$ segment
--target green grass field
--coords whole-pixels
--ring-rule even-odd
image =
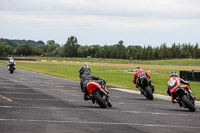
[[[138,90],[132,82],[133,78],[133,73],[128,73],[134,71],[137,66],[140,66],[150,74],[154,83],[156,89],[154,93],[167,95],[166,91],[167,87],[167,83],[169,79],[169,76],[172,71],[178,72],[181,70],[200,70],[200,66],[184,66],[162,65],[144,65],[145,63],[141,65],[135,64],[125,64],[105,63],[88,63],[92,71],[93,75],[98,76],[106,80],[108,86],[121,88]],[[76,63],[78,62],[69,62],[65,63],[57,62],[58,63],[51,62],[21,61],[17,61],[17,68],[20,68],[28,70],[42,73],[55,76],[69,79],[79,81],[79,75],[78,70],[82,67],[83,63],[82,62]],[[195,82],[189,81],[191,85],[193,92],[197,98],[198,99],[200,99],[200,82]],[[5,65],[6,65],[6,61],[0,61],[0,64]]]

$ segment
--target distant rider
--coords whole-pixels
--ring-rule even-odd
[[[90,98],[89,94],[87,90],[87,84],[92,81],[95,80],[101,80],[99,81],[95,81],[100,84],[102,83],[100,82],[102,82],[100,77],[95,77],[97,76],[92,75],[88,72],[84,73],[81,75],[81,77],[83,84],[83,88],[85,93],[84,96],[84,100],[89,100]],[[103,81],[105,82],[104,79]]]
[[[150,87],[152,88],[152,92],[154,92],[155,89],[153,83],[150,79],[151,79],[151,77],[146,71],[142,70],[142,68],[141,67],[137,67],[136,72],[134,75],[133,83],[136,84],[136,88],[138,88],[141,92],[142,94],[143,92],[142,93],[142,88],[143,86],[141,84],[141,80],[145,78],[149,79],[150,81]]]
[[[189,83],[178,77],[178,74],[176,72],[172,72],[170,75],[170,78],[167,85],[168,86],[167,91],[167,93],[171,96],[172,100],[171,98],[172,103],[175,103],[175,99],[174,99],[176,96],[175,91],[176,93],[177,88],[180,88],[178,87],[188,89],[188,92],[189,90],[192,94],[191,88],[189,87]],[[180,83],[186,84],[184,85],[180,85]]]
[[[16,64],[13,58],[14,57],[10,57],[8,60],[8,71],[10,69],[11,65],[14,65],[14,71],[16,68]]]

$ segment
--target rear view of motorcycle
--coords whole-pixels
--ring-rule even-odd
[[[195,104],[195,97],[193,93],[189,90],[186,88],[178,88],[175,93],[175,96],[174,96],[177,102],[180,106],[181,107],[187,108],[192,112],[196,111]]]
[[[138,86],[140,90],[142,95],[144,95],[147,99],[152,100],[154,99],[153,94],[153,90],[154,90],[151,86],[150,80],[147,78],[143,78],[142,80],[141,78],[140,85],[141,86]]]
[[[10,71],[10,74],[13,74],[15,69],[15,67],[14,63],[11,63],[9,66],[8,70]]]
[[[10,71],[10,74],[13,74],[16,67],[16,64],[13,58],[14,57],[10,57],[8,60],[8,71]]]
[[[87,89],[93,103],[95,103],[96,102],[101,108],[112,107],[112,105],[110,99],[110,95],[106,87],[106,83],[105,80],[100,80],[98,81],[92,81],[87,84]]]

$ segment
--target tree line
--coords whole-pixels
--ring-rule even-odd
[[[39,41],[40,45],[35,45],[33,41],[28,41],[32,43],[33,44],[30,44],[23,40],[26,43],[24,44],[18,40],[19,45],[9,45],[8,41],[0,41],[0,56],[43,56],[66,57],[85,57],[90,56],[93,58],[113,58],[120,59],[143,60],[153,60],[164,59],[193,58],[195,59],[200,58],[200,49],[198,43],[194,44],[196,45],[189,44],[183,43],[185,44],[175,44],[175,43],[170,47],[168,47],[165,43],[160,45],[161,46],[154,47],[150,46],[146,46],[130,45],[126,47],[123,42],[124,41],[120,41],[116,44],[112,45],[106,45],[102,46],[98,45],[87,45],[83,46],[79,44],[78,43],[78,39],[74,36],[70,36],[64,45],[60,45],[53,40],[49,40],[45,45],[43,42]]]

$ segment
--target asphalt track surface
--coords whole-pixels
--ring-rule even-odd
[[[92,101],[83,101],[83,94],[80,90],[79,82],[69,80],[46,75],[19,69],[17,69],[12,75],[8,72],[6,67],[0,65],[0,132],[3,133],[156,133],[167,133],[171,132],[176,133],[180,132],[183,133],[197,133],[200,129],[200,107],[198,106],[196,112],[190,112],[186,109],[180,108],[177,104],[173,104],[169,101],[156,98],[152,101],[148,101],[141,95],[124,92],[112,89],[110,89],[111,99],[113,104],[112,108],[101,109],[97,104],[92,104]]]

